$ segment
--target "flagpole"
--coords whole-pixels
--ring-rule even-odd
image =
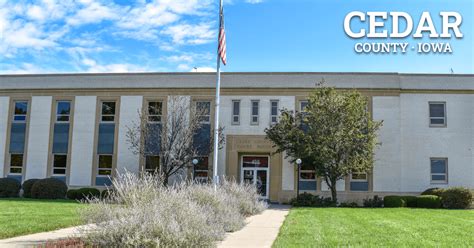
[[[216,72],[217,76],[216,85],[215,108],[214,125],[214,135],[213,158],[213,180],[214,190],[217,190],[217,185],[219,181],[219,178],[217,170],[218,166],[218,154],[219,132],[219,122],[220,100],[220,85],[221,81],[220,72],[220,65],[219,44],[219,40],[221,25],[222,12],[223,4],[223,0],[220,0],[219,7],[219,29],[217,43],[218,41],[217,50],[217,65]]]

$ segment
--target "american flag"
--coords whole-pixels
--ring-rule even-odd
[[[219,28],[218,53],[221,59],[223,64],[226,65],[226,39],[225,35],[224,22],[223,10],[221,7],[220,12],[220,26]]]

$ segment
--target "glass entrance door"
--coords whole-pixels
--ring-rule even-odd
[[[258,192],[263,199],[268,199],[269,189],[269,156],[242,156],[241,181],[243,183],[251,184],[256,186]]]

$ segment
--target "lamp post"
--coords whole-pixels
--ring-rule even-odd
[[[299,188],[300,184],[299,186],[300,176],[300,169],[302,161],[299,157],[297,160],[296,158],[297,170],[297,199],[299,196],[299,190],[300,186]]]
[[[192,161],[193,167],[193,180],[195,176],[194,174],[196,173],[194,173],[195,169],[195,167],[198,163],[199,162],[198,159],[194,158]]]

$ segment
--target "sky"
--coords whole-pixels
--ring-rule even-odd
[[[227,48],[227,65],[221,68],[227,72],[277,72],[389,72],[412,73],[474,73],[474,16],[474,5],[472,0],[363,0],[356,1],[338,0],[225,0],[224,5]],[[0,74],[60,73],[115,72],[170,72],[215,71],[216,61],[218,18],[218,0],[75,0],[0,0]],[[416,27],[422,12],[429,11],[437,29],[441,32],[441,22],[440,11],[456,11],[464,18],[460,28],[465,37],[446,39],[414,39],[410,37],[403,39],[352,39],[345,34],[343,26],[344,17],[351,11],[401,11],[409,13],[413,18]],[[359,42],[408,42],[411,48],[420,42],[449,42],[454,52],[446,54],[419,54],[412,50],[404,54],[357,54],[354,50],[354,45]],[[359,24],[356,19],[353,24],[354,29],[367,28],[367,23]],[[388,19],[385,25],[390,32],[391,23]]]

